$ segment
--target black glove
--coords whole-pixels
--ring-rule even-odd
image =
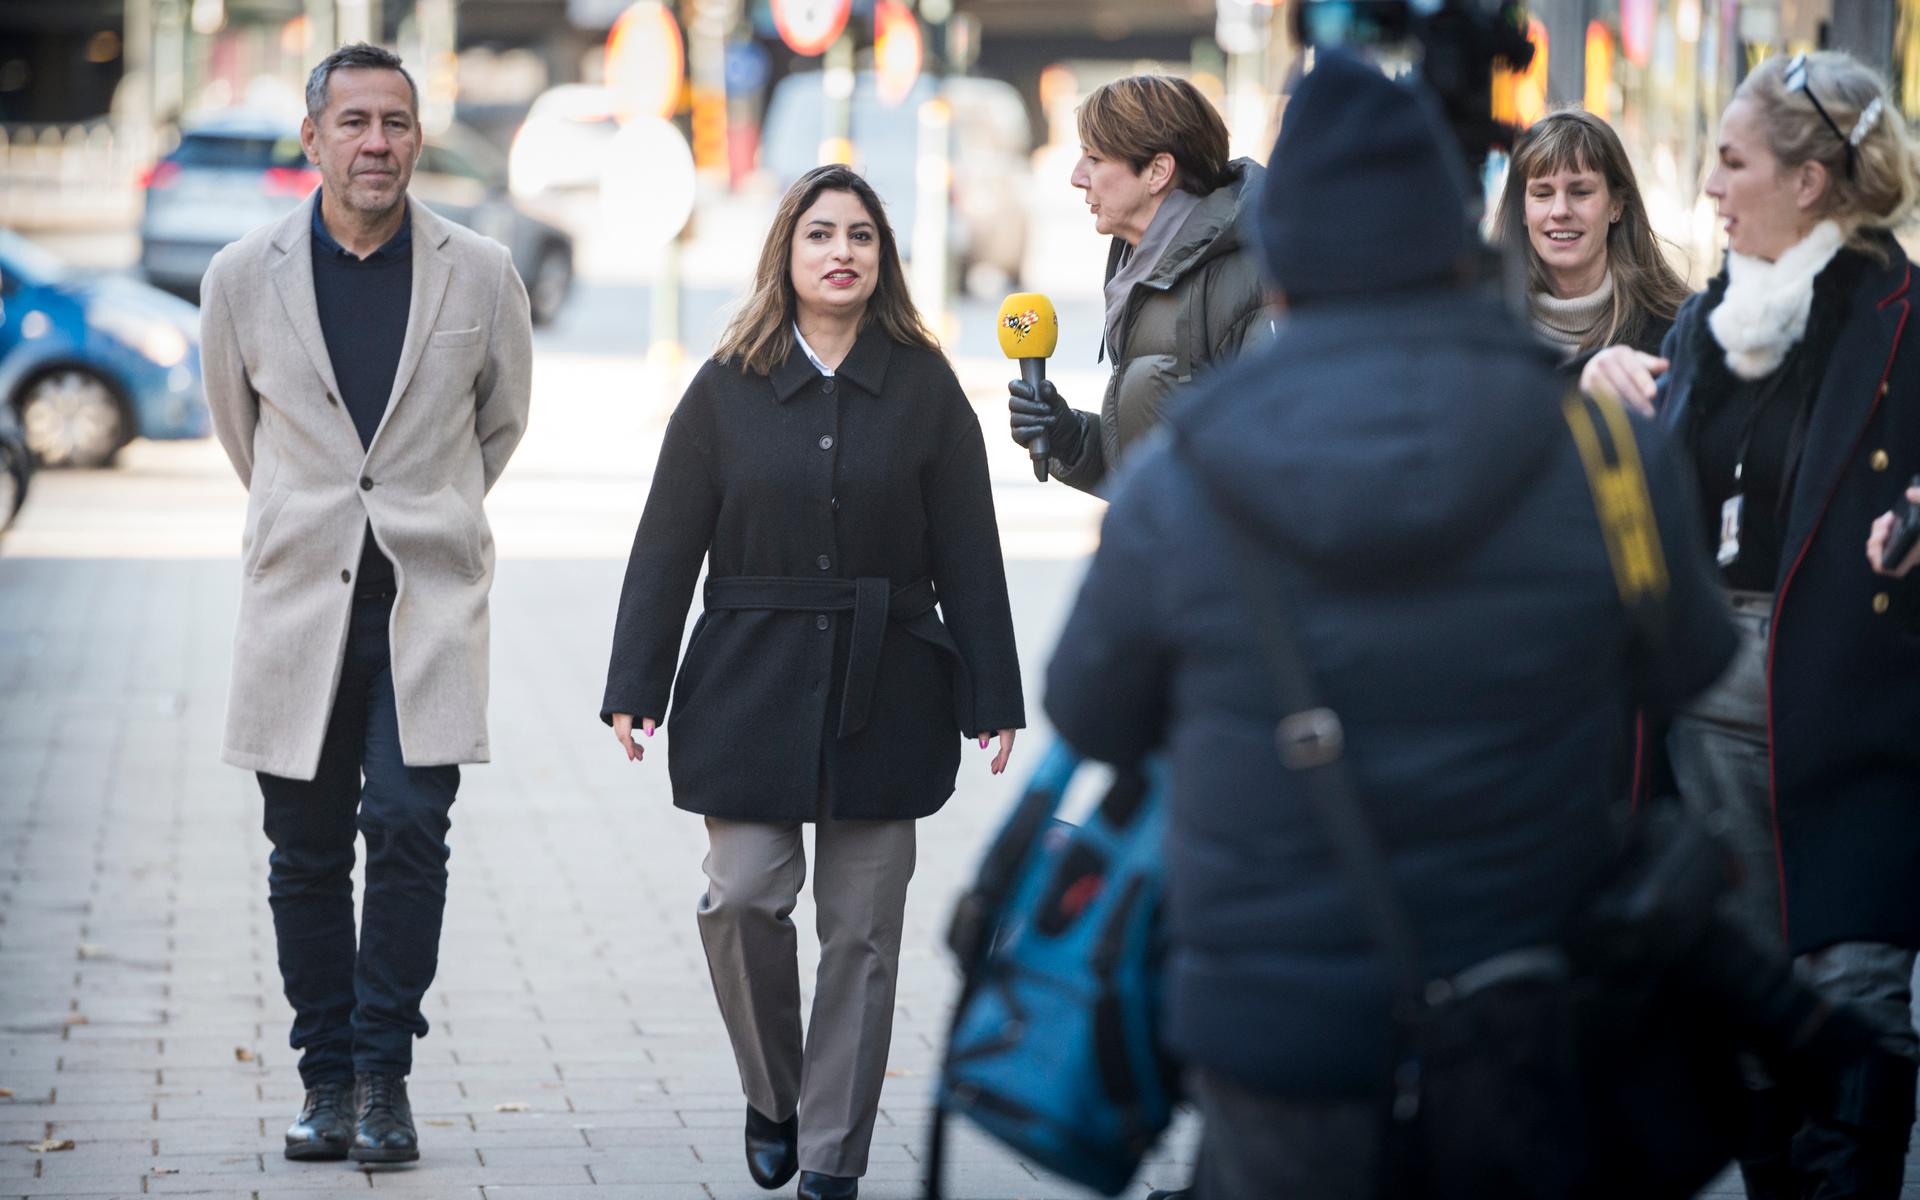
[[[1028,448],[1037,437],[1047,437],[1049,457],[1070,467],[1079,461],[1087,432],[1088,416],[1069,407],[1050,381],[1042,381],[1037,397],[1033,389],[1023,381],[1016,380],[1009,383],[1010,432],[1014,442]]]

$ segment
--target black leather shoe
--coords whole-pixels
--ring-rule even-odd
[[[285,1136],[285,1158],[298,1161],[334,1161],[346,1158],[353,1135],[351,1084],[343,1081],[323,1083],[308,1090],[300,1114]]]
[[[380,1164],[412,1162],[419,1158],[418,1143],[403,1076],[361,1073],[355,1078],[355,1097],[359,1117],[348,1156],[355,1162]]]
[[[858,1193],[858,1178],[840,1177],[809,1171],[801,1171],[798,1189],[798,1200],[856,1200]]]
[[[777,1122],[763,1115],[749,1105],[746,1112],[745,1135],[745,1153],[750,1175],[756,1184],[768,1190],[780,1188],[793,1177],[797,1169],[797,1113],[786,1120]]]

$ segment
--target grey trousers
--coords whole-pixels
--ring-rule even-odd
[[[1763,945],[1780,946],[1784,939],[1779,876],[1771,808],[1768,754],[1766,658],[1773,597],[1763,593],[1729,592],[1729,604],[1739,638],[1737,655],[1721,679],[1674,719],[1668,743],[1677,783],[1688,808],[1717,821],[1741,861],[1745,881],[1730,899],[1729,910]],[[1861,941],[1836,944],[1796,958],[1795,972],[1825,996],[1849,1003],[1880,1030],[1886,1048],[1909,1058],[1920,1058],[1920,1037],[1916,1037],[1910,1006],[1915,950]],[[1755,1087],[1771,1084],[1756,1064],[1748,1064],[1749,1083]]]
[[[845,1178],[864,1175],[889,1052],[907,886],[916,862],[914,821],[822,821],[815,824],[814,894],[821,951],[813,1005],[803,1045],[796,928],[790,917],[807,872],[801,823],[731,821],[708,817],[709,853],[703,866],[710,884],[699,905],[698,922],[715,992],[737,1063],[746,1100],[758,1113],[780,1122],[797,1112],[799,1168]]]

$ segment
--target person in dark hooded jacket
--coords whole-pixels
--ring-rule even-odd
[[[1670,581],[1657,655],[1622,603],[1578,449],[1562,413],[1555,359],[1497,298],[1465,285],[1475,251],[1465,173],[1431,100],[1342,52],[1323,52],[1290,103],[1258,211],[1266,267],[1288,310],[1275,342],[1222,370],[1186,400],[1119,479],[1099,547],[1048,671],[1046,707],[1064,739],[1089,756],[1122,764],[1162,749],[1172,765],[1166,868],[1169,944],[1165,1037],[1191,1074],[1205,1129],[1195,1190],[1201,1200],[1369,1196],[1380,1180],[1390,989],[1387,965],[1311,805],[1276,757],[1278,708],[1236,576],[1233,545],[1204,489],[1216,485],[1257,522],[1258,541],[1294,566],[1293,627],[1325,701],[1344,721],[1347,758],[1430,979],[1445,979],[1508,951],[1551,944],[1617,849],[1611,757],[1633,704],[1667,710],[1709,686],[1731,655],[1734,637],[1705,570],[1698,524],[1672,454],[1649,424],[1633,425]],[[1522,1124],[1565,1118],[1545,1111],[1515,1114]]]

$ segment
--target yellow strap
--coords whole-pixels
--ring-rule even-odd
[[[1563,413],[1578,448],[1592,494],[1622,602],[1630,607],[1665,599],[1669,583],[1657,527],[1632,428],[1623,408],[1618,403],[1591,401],[1575,392],[1563,400]],[[1606,422],[1616,462],[1608,463],[1592,413],[1597,409]]]

